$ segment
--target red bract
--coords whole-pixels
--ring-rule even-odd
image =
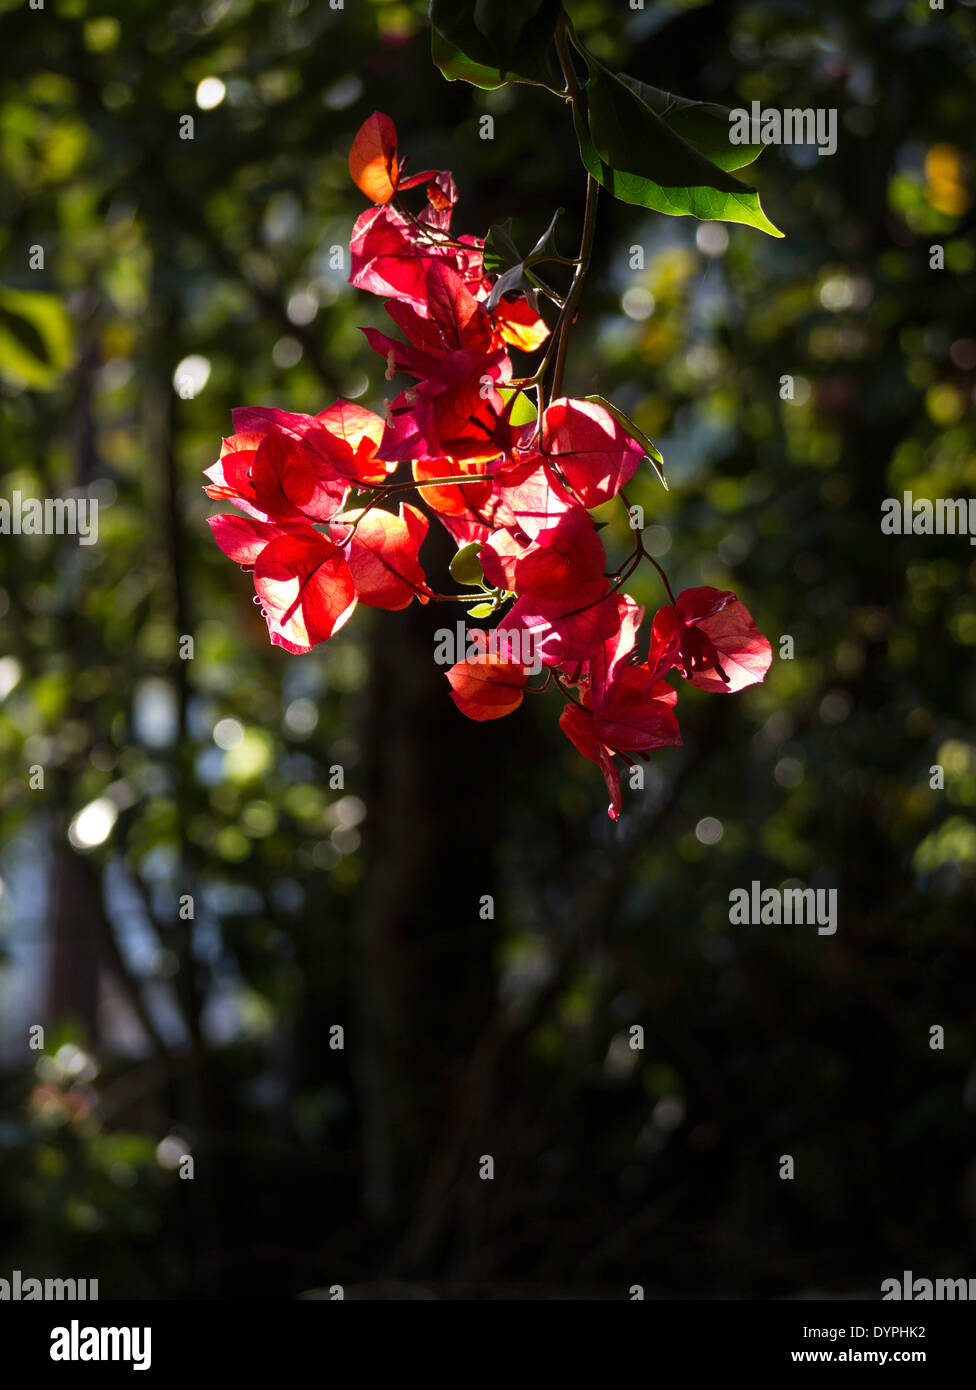
[[[428,591],[425,576],[418,559],[419,548],[428,531],[428,520],[416,507],[401,504],[399,517],[380,509],[344,513],[329,525],[333,541],[342,547],[360,601],[367,605],[392,610],[405,609],[415,596],[426,604]]]
[[[430,376],[438,362],[452,352],[463,349],[484,353],[501,346],[501,335],[495,332],[488,313],[469,291],[460,275],[445,263],[435,262],[426,268],[427,314],[422,314],[413,304],[389,300],[384,307],[409,340],[407,344],[373,329],[362,329],[371,347],[387,357],[388,378],[396,371],[403,371],[418,377]]]
[[[605,563],[605,551],[591,519],[585,511],[572,510],[562,513],[553,526],[538,532],[534,541],[520,528],[499,527],[479,554],[482,568],[488,582],[518,594],[553,599],[567,598],[578,592],[580,587],[602,575]]]
[[[612,753],[598,738],[595,731],[595,722],[591,711],[576,704],[568,704],[564,708],[559,721],[562,730],[582,755],[600,766],[610,798],[608,813],[612,820],[618,820],[622,808],[622,803],[619,772]]]
[[[533,543],[526,534],[517,528],[500,527],[490,532],[478,555],[484,577],[488,584],[506,591],[516,592],[516,568],[521,558],[531,552]]]
[[[349,484],[315,446],[290,427],[281,427],[266,422],[244,423],[248,416],[260,416],[263,412],[235,411],[238,434],[225,442],[220,460],[206,473],[212,480],[206,491],[212,498],[232,500],[255,518],[281,521],[324,520],[342,507]],[[313,427],[314,417],[292,417]],[[281,412],[266,412],[271,415],[285,414]]]
[[[339,548],[312,528],[285,534],[270,542],[257,557],[254,573],[255,588],[268,625],[271,642],[295,653],[307,652],[314,645],[331,637],[350,617],[356,605],[356,591],[352,576]]]
[[[591,695],[595,732],[600,741],[615,752],[645,752],[658,747],[679,745],[681,741],[678,724],[672,708],[677,702],[677,692],[665,681],[660,679],[644,665],[625,665],[598,699]]]
[[[623,665],[611,683],[595,701],[591,691],[583,691],[583,705],[567,704],[560,719],[560,726],[581,753],[601,766],[611,799],[609,813],[612,819],[618,819],[622,807],[619,774],[612,755],[619,752],[628,763],[633,761],[631,754],[644,755],[656,748],[681,745],[678,722],[671,707],[677,700],[676,691],[645,666]]]
[[[386,379],[391,381],[396,373],[404,373],[420,378],[430,374],[439,359],[437,355],[426,352],[410,343],[403,342],[371,327],[361,327],[360,329],[371,348],[386,358]],[[385,307],[390,313],[392,303],[388,302]]]
[[[529,673],[526,667],[510,660],[503,654],[484,651],[475,659],[468,659],[455,664],[446,674],[451,686],[451,697],[459,710],[472,720],[483,721],[499,718],[512,712],[522,703],[524,687]]]
[[[530,539],[536,539],[541,532],[554,526],[570,510],[581,510],[538,453],[531,453],[515,461],[507,460],[494,468],[494,502],[493,519],[495,524],[521,529]]]
[[[504,341],[525,352],[535,351],[549,336],[550,330],[533,303],[525,295],[509,300],[502,298],[494,312],[494,319]]]
[[[222,439],[221,452],[217,462],[203,472],[210,480],[204,491],[212,500],[229,500],[249,515],[260,520],[268,520],[257,508],[254,501],[254,490],[250,474],[258,439],[246,439],[241,436],[235,435]]]
[[[469,249],[422,237],[423,229],[389,205],[366,210],[356,221],[350,245],[351,284],[372,293],[405,301],[423,311],[426,304],[426,270],[435,260],[442,260],[451,265],[468,281],[479,283],[482,272],[482,252],[479,246],[471,245]]]
[[[457,189],[450,172],[428,170],[405,177],[397,159],[397,136],[394,124],[386,114],[377,111],[364,122],[357,133],[350,150],[349,167],[354,182],[374,203],[385,204],[398,192],[405,191],[426,183],[427,208],[419,215],[418,221],[427,221],[431,226],[444,230],[449,223],[450,212],[457,200]]]
[[[636,651],[637,636],[644,614],[644,609],[629,595],[619,593],[616,597],[616,626],[610,636],[592,651],[587,668],[587,678],[589,690],[594,705],[599,706],[621,667]],[[648,662],[656,677],[663,673],[659,664],[655,662]]]
[[[360,485],[386,479],[387,465],[374,457],[384,428],[379,416],[341,400],[317,417],[269,409],[242,409],[233,411],[236,434],[223,442],[220,460],[206,472],[211,481],[206,491],[212,498],[232,500],[254,518],[287,521],[326,520],[343,506],[351,482]]]
[[[278,523],[262,522],[251,517],[223,514],[208,519],[218,545],[225,554],[245,568],[251,569],[262,551],[270,542],[291,529]]]
[[[316,432],[315,440],[325,450],[332,468],[355,485],[381,483],[391,471],[378,456],[378,449],[384,430],[383,420],[377,415],[353,403],[340,400],[314,418],[325,428],[326,438]]]
[[[426,278],[428,316],[439,333],[445,353],[461,349],[484,353],[497,346],[489,316],[467,288],[461,276],[447,264],[436,262],[428,268]]]
[[[628,594],[616,597],[617,630],[595,648],[576,682],[580,690],[581,705],[566,705],[559,724],[582,754],[601,765],[611,800],[609,815],[616,820],[621,810],[619,773],[612,755],[619,754],[630,764],[634,755],[644,757],[655,748],[680,745],[680,731],[672,709],[678,693],[661,677],[661,667],[656,651],[646,663],[634,664],[636,638],[644,612]]]
[[[436,458],[412,461],[412,474],[420,486],[418,490],[422,500],[442,515],[461,517],[484,524],[481,511],[492,495],[492,480],[484,475],[484,466],[476,461]],[[456,485],[449,482],[423,486],[428,479],[446,480],[455,477],[461,479],[474,474],[477,481]]]
[[[618,619],[615,598],[609,591],[609,584],[604,576],[580,584],[571,596],[556,599],[527,595],[516,600],[506,620],[506,625],[522,627],[531,634],[534,647],[544,665],[555,666],[588,660],[594,649],[617,630]]]
[[[653,638],[685,678],[700,689],[722,693],[732,693],[764,679],[772,660],[771,645],[759,630],[748,610],[731,591],[722,591],[706,586],[683,591],[678,597],[675,605],[662,608],[654,618]]]
[[[396,132],[392,120],[381,112],[374,112],[360,128],[350,149],[349,167],[352,178],[362,192],[375,203],[382,204],[391,200],[397,186],[398,166],[396,155]]]
[[[583,400],[561,399],[550,404],[543,416],[542,451],[556,463],[567,483],[586,508],[596,507],[614,497],[629,481],[644,456],[644,450],[605,408],[596,403]]]
[[[568,598],[602,575],[606,559],[603,546],[590,518],[585,512],[570,511],[563,514],[554,526],[539,533],[533,547],[516,563],[514,591],[520,594],[533,594],[546,598],[557,599]]]
[[[489,460],[506,451],[514,434],[504,413],[505,404],[494,384],[509,380],[512,366],[503,352],[486,354],[463,350],[448,354],[419,386],[404,391],[389,407],[389,421],[379,449],[379,457],[389,462],[420,460],[444,457]]]
[[[264,437],[255,452],[250,474],[255,504],[261,512],[276,518],[326,520],[344,504],[349,484],[303,441],[289,432],[275,430]]]
[[[418,221],[426,224],[433,229],[446,233],[450,225],[453,208],[457,201],[458,191],[453,177],[449,171],[426,171],[406,179],[401,178],[398,187],[404,191],[426,181],[426,192],[427,204],[418,215]],[[467,239],[474,245],[474,239]]]

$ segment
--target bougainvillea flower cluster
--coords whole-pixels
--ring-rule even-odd
[[[386,406],[385,418],[341,399],[315,416],[250,407],[233,411],[234,430],[208,474],[207,494],[239,509],[210,519],[217,545],[253,576],[255,591],[272,643],[301,654],[338,632],[360,604],[394,610],[416,603],[467,600],[479,617],[501,614],[506,632],[527,635],[546,673],[543,687],[530,687],[525,642],[475,645],[445,673],[456,708],[474,720],[498,719],[518,708],[527,692],[555,684],[567,699],[559,724],[574,746],[603,770],[614,820],[621,811],[620,767],[680,741],[671,671],[701,689],[727,694],[762,680],[771,662],[771,647],[734,593],[705,586],[684,591],[657,612],[642,642],[643,610],[621,587],[633,564],[611,571],[592,511],[618,496],[639,469],[648,449],[612,410],[592,399],[555,398],[544,405],[541,384],[549,357],[533,378],[516,378],[509,350],[534,353],[553,342],[531,282],[498,294],[498,275],[486,269],[484,241],[450,230],[458,191],[448,170],[406,174],[391,119],[375,112],[357,133],[350,154],[351,176],[372,204],[355,222],[351,240],[351,284],[381,297],[395,333],[363,328],[367,342],[386,359],[387,375],[413,379]],[[466,563],[455,571],[464,583],[474,568],[477,592],[436,593],[419,560],[431,516],[449,532]]]

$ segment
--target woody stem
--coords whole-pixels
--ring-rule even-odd
[[[584,223],[578,264],[557,325],[558,340],[550,394],[550,402],[560,395],[569,340],[569,333],[574,320],[585,277],[590,264],[595,230],[598,192],[599,186],[594,178],[588,173]]]
[[[591,258],[595,229],[599,185],[588,172],[583,230],[578,259],[571,285],[556,328],[558,339],[550,396],[550,402],[560,395],[571,326],[575,317],[581,291]],[[565,97],[575,105],[582,100],[583,94],[572,63],[566,39],[566,16],[561,15],[555,31],[556,49],[566,85]]]

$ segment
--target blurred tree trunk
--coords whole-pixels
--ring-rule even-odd
[[[497,924],[478,915],[481,897],[496,894],[490,846],[497,841],[508,742],[502,724],[471,725],[452,704],[443,668],[433,663],[435,629],[453,625],[464,612],[460,605],[432,605],[378,616],[372,646],[373,672],[364,729],[367,869],[359,924],[358,1029],[355,1058],[363,1128],[364,1199],[368,1215],[379,1223],[397,1219],[416,1194],[460,1069],[474,1050],[491,1017],[495,994],[492,960]],[[433,562],[437,542],[432,534],[427,559],[436,574],[444,555]]]
[[[102,924],[104,911],[98,886],[66,837],[72,808],[70,804],[70,781],[61,767],[51,767],[47,773],[55,809],[51,831],[51,869],[49,883],[49,942],[47,1017],[52,1023],[67,1019],[82,1027],[88,1046],[96,1042],[100,963],[103,950]],[[101,361],[95,338],[99,302],[96,289],[90,285],[85,292],[77,364],[72,375],[74,452],[71,485],[82,490],[90,485],[97,473],[97,456],[92,399],[96,374]],[[80,614],[80,577],[76,571],[74,580],[66,589],[60,614],[61,646],[73,670],[83,663],[87,636]],[[86,713],[73,696],[66,717],[86,720]],[[45,476],[44,487],[50,496],[57,492],[53,477]]]
[[[98,998],[99,967],[102,945],[98,925],[102,911],[101,902],[93,898],[91,876],[67,840],[65,819],[59,815],[52,834],[52,859],[50,906],[50,961],[48,979],[47,1019],[57,1023],[65,1019],[81,1026],[88,1044],[95,1042]]]

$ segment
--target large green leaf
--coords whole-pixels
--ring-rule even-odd
[[[41,291],[23,291],[0,285],[0,378],[18,387],[36,390],[53,389],[73,359],[73,336],[71,320],[57,296]]]
[[[476,63],[465,55],[436,29],[431,30],[431,56],[435,65],[449,81],[462,80],[483,89],[494,89],[504,85],[507,80],[497,69],[484,66]]]
[[[737,145],[730,142],[730,109],[720,104],[684,98],[642,82],[624,73],[617,76],[624,83],[677,134],[706,158],[726,171],[740,169],[753,162],[764,149],[763,143]]]
[[[673,216],[691,215],[700,219],[745,223],[776,237],[783,235],[763,213],[758,193],[708,159],[672,129],[634,90],[586,53],[590,74],[584,89],[585,114],[581,102],[574,102],[574,121],[583,161],[589,172],[618,199]]]
[[[562,11],[561,0],[430,0],[433,61],[450,80],[463,79],[479,87],[492,88],[509,81],[536,83],[560,91],[563,83],[552,40],[556,23]]]

